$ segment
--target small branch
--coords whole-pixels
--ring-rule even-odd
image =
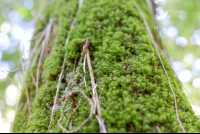
[[[96,118],[98,121],[99,126],[100,130],[100,133],[107,133],[107,132],[103,119],[102,119],[97,115],[96,114]]]
[[[55,107],[56,105],[59,92],[61,82],[64,71],[66,58],[66,53],[64,56],[64,60],[62,66],[62,70],[60,74],[57,87],[56,94],[54,101],[54,104],[52,110],[51,118],[49,126],[52,124],[53,116],[54,118]]]
[[[156,128],[158,132],[158,133],[162,133],[160,127],[158,126],[156,126]]]
[[[68,108],[68,109],[64,111],[64,115],[66,118],[67,120],[66,112],[70,110],[74,111],[73,110],[72,108]]]
[[[97,108],[98,120],[100,128],[100,133],[107,133],[106,128],[104,122],[101,118],[101,114],[100,105],[98,94],[96,88],[97,84],[96,86],[93,72],[90,58],[89,49],[85,47],[89,47],[88,46],[84,47],[88,50],[86,50],[87,52],[86,54],[88,65],[89,70],[90,74],[91,82],[93,90],[93,98]]]
[[[8,76],[10,75],[7,75],[8,78],[11,82],[12,83],[19,89],[19,91],[23,92],[23,90],[19,88],[15,82]],[[2,73],[3,71],[6,75],[7,73],[6,74],[3,70]]]
[[[83,50],[81,54],[81,57],[79,63],[81,63],[83,59],[83,58],[85,55],[89,46],[90,46],[91,40],[92,39],[88,38],[83,48]]]
[[[89,50],[88,50],[86,55],[87,57],[88,66],[90,74],[91,82],[93,90],[93,97],[94,101],[96,104],[97,108],[97,112],[100,117],[101,117],[100,104],[97,91],[96,88],[95,79],[94,78],[91,62],[89,52]]]
[[[85,88],[87,89],[87,84],[85,76],[86,76],[85,65],[86,59],[86,55],[85,55],[83,67],[84,75]]]

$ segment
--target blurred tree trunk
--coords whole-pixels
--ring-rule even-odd
[[[57,0],[48,6],[47,0],[43,0],[35,9],[38,11],[43,8],[46,7],[36,22],[35,31],[35,35],[41,34],[37,39],[32,41],[32,48],[34,48],[39,41],[39,46],[33,54],[33,58],[30,65],[32,65],[27,73],[24,87],[19,104],[17,113],[13,127],[12,132],[66,132],[75,130],[79,126],[78,132],[99,132],[99,125],[95,113],[89,121],[82,126],[80,126],[88,117],[90,113],[90,105],[83,95],[79,93],[72,95],[67,99],[64,97],[77,90],[82,90],[92,101],[93,94],[90,73],[87,62],[84,65],[84,60],[79,62],[83,50],[83,46],[88,38],[91,38],[91,43],[89,47],[89,52],[93,71],[99,97],[101,114],[100,118],[104,120],[107,132],[183,132],[177,120],[174,99],[167,76],[164,71],[160,60],[158,54],[160,54],[174,91],[176,96],[178,115],[186,132],[198,132],[200,127],[198,120],[193,111],[183,92],[181,84],[177,79],[171,67],[163,55],[155,50],[154,46],[145,26],[144,22],[135,5],[136,2],[146,19],[152,32],[157,36],[153,29],[155,25],[155,19],[150,12],[146,1],[136,0],[83,0],[83,5],[80,0]],[[56,100],[55,111],[52,122],[51,119],[56,93],[59,88],[58,96]],[[36,56],[37,59],[34,65],[34,56]],[[69,108],[73,109],[64,113]]]

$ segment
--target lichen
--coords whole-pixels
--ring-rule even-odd
[[[57,40],[50,53],[45,60],[43,66],[42,79],[40,89],[40,93],[36,96],[32,105],[31,115],[28,119],[28,122],[22,132],[62,132],[57,123],[63,110],[73,106],[73,102],[70,98],[67,105],[63,107],[64,100],[63,95],[75,89],[83,90],[88,97],[92,99],[92,92],[88,67],[86,65],[86,75],[87,89],[85,86],[84,78],[83,64],[78,64],[81,54],[81,45],[90,37],[92,41],[90,51],[95,80],[97,84],[97,88],[100,100],[102,116],[101,117],[104,121],[108,132],[157,132],[156,126],[160,127],[162,132],[182,132],[176,117],[176,113],[174,105],[174,100],[167,77],[163,69],[160,61],[140,15],[135,7],[133,0],[84,0],[83,5],[77,13],[77,20],[70,36],[69,44],[65,45],[65,41],[69,33],[70,25],[76,13],[76,9],[78,1],[71,0],[54,2],[60,10],[53,14],[57,17],[59,23],[56,40]],[[199,122],[182,90],[181,84],[175,76],[175,74],[170,66],[164,56],[160,53],[174,90],[176,96],[179,116],[186,132],[198,132],[200,128]],[[79,94],[74,96],[79,108],[76,110],[72,119],[72,131],[78,126],[88,117],[90,108],[89,103]],[[65,65],[64,78],[63,78],[58,99],[57,109],[55,115],[52,125],[48,128],[51,116],[51,109],[54,99],[65,51],[67,55]],[[99,127],[94,115],[93,119],[82,128],[80,132],[99,132]],[[61,123],[64,127],[68,119],[64,118]],[[146,4],[142,2],[143,10],[148,8]],[[72,111],[66,113],[67,118],[71,115]],[[69,84],[68,91],[64,92],[65,89]],[[65,129],[69,130],[68,125]]]

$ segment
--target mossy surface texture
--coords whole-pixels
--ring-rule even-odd
[[[86,62],[86,77],[87,87],[86,89],[84,79],[83,63],[78,64],[81,54],[81,46],[90,36],[91,40],[90,56],[99,95],[102,115],[104,121],[108,132],[158,132],[156,125],[160,128],[162,132],[182,132],[181,128],[177,120],[173,95],[167,78],[150,37],[146,29],[142,19],[135,7],[133,0],[84,0],[81,8],[77,12],[78,0],[58,0],[53,3],[53,6],[48,7],[44,12],[46,20],[56,16],[56,22],[58,25],[55,35],[54,44],[49,54],[45,60],[43,65],[40,86],[40,92],[36,96],[31,106],[31,116],[25,118],[23,109],[19,110],[16,119],[13,132],[62,132],[57,122],[61,115],[61,111],[73,106],[73,102],[70,98],[66,107],[63,107],[64,100],[61,98],[67,93],[63,91],[68,86],[68,92],[75,90],[83,90],[89,98],[92,98],[92,90],[89,72]],[[178,112],[181,121],[187,133],[188,132],[199,132],[200,125],[197,118],[194,113],[182,90],[181,84],[175,76],[175,74],[165,58],[161,55],[163,61],[176,95]],[[90,110],[90,104],[79,94],[74,96],[79,108],[74,113],[70,127],[72,131],[78,126],[89,116]],[[51,107],[53,103],[55,95],[62,64],[64,57],[65,52],[67,56],[65,64],[64,76],[61,85],[59,94],[57,107],[52,125],[49,127],[51,115]],[[99,132],[99,125],[94,115],[93,119],[82,128],[79,132]],[[77,20],[70,34],[70,25],[77,13]],[[65,126],[68,119],[64,118],[61,123],[68,131],[70,126]],[[69,34],[71,35],[68,44],[64,44]],[[66,113],[67,118],[71,115],[72,111]],[[36,90],[32,85],[30,90]]]

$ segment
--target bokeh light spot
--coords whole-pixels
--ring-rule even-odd
[[[200,86],[200,78],[195,78],[193,81],[193,85],[195,88],[199,88]]]
[[[196,71],[200,71],[200,59],[196,59],[198,60],[195,60],[194,65],[194,69],[195,67]]]
[[[193,35],[195,38],[196,39],[200,38],[200,29],[196,29],[193,33]]]
[[[7,34],[2,32],[1,34],[0,32],[0,49],[3,50],[7,50],[9,48],[10,44],[10,40]]]
[[[177,74],[179,80],[183,83],[185,83],[189,82],[192,78],[192,74],[190,70],[184,69],[186,70],[179,71]]]
[[[11,26],[7,23],[3,23],[1,26],[1,31],[5,33],[9,33],[11,29]]]
[[[164,5],[166,1],[167,0],[154,0],[154,3],[157,4]]]
[[[165,19],[167,17],[168,13],[167,11],[165,12],[163,8],[164,7],[157,7],[156,10],[156,15],[155,15],[157,20],[159,21]]]
[[[12,29],[11,34],[17,39],[21,39],[22,38],[24,33],[23,29],[19,26],[15,24],[14,25]]]
[[[190,37],[190,41],[193,45],[197,45],[196,40],[194,36],[192,36]]]
[[[169,27],[167,31],[167,35],[171,38],[175,37],[176,35],[177,37],[178,32],[177,28],[173,26],[172,26],[170,27]]]
[[[181,47],[185,47],[187,44],[187,40],[183,37],[178,37],[176,40],[176,44]]]
[[[179,13],[179,17],[183,22],[185,20],[187,16],[187,12],[185,11],[180,11]]]
[[[10,110],[6,113],[6,117],[11,121],[13,121],[15,117],[15,111],[14,110]]]
[[[29,10],[33,8],[34,4],[34,1],[32,0],[25,0],[23,5],[24,5],[25,8]]]
[[[193,54],[187,54],[186,56],[185,54],[184,61],[188,64],[192,64],[194,62],[195,58]]]
[[[18,94],[19,89],[14,85],[9,85],[6,89],[6,104],[10,106],[14,106],[16,103],[17,97],[19,93]]]
[[[175,72],[177,72],[185,69],[185,68],[184,64],[180,61],[174,61],[176,62],[172,62],[172,67]]]

